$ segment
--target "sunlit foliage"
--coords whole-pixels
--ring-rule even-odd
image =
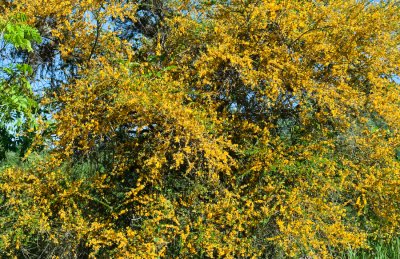
[[[20,166],[5,166],[0,175],[0,229],[1,233],[0,250],[5,255],[34,256],[142,258],[189,258],[292,257],[309,256],[319,258],[334,257],[349,249],[368,249],[368,241],[379,238],[388,240],[399,234],[400,218],[400,91],[399,82],[400,5],[395,1],[266,1],[258,0],[204,1],[95,1],[17,0],[9,3],[3,12],[8,15],[24,13],[46,40],[33,48],[34,63],[57,61],[64,70],[63,82],[46,94],[41,105],[53,107],[54,124],[41,122],[34,145],[47,146],[48,155],[40,158],[33,151]],[[43,45],[49,48],[46,55],[40,55]]]
[[[26,15],[19,13],[12,15],[0,15],[0,116],[0,160],[4,159],[7,151],[15,151],[19,148],[22,153],[26,150],[27,136],[16,136],[29,128],[34,128],[35,124],[34,115],[38,106],[29,79],[33,72],[32,67],[16,60],[7,58],[8,54],[14,50],[32,52],[32,43],[41,43],[41,38],[37,30],[28,25],[26,19]]]

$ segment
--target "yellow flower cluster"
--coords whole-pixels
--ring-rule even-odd
[[[55,140],[45,160],[19,168],[10,168],[0,171],[0,252],[11,256],[30,251],[58,257],[87,256],[94,258],[225,258],[298,257],[331,258],[348,249],[368,248],[370,238],[391,238],[400,233],[400,85],[394,78],[399,75],[400,11],[395,1],[266,1],[245,0],[189,1],[15,0],[9,12],[23,12],[33,18],[32,25],[40,27],[43,22],[54,21],[49,35],[57,44],[62,60],[76,62],[77,74],[46,102],[56,104],[56,126],[52,133]],[[146,12],[161,12],[154,36],[143,37],[139,47],[123,37],[121,31],[108,28],[116,20],[136,23],[137,12],[147,6]],[[38,133],[37,146],[44,143]]]

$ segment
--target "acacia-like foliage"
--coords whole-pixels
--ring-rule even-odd
[[[40,43],[41,39],[37,30],[27,25],[25,15],[20,13],[12,15],[0,15],[0,59],[2,60],[0,64],[0,156],[0,160],[4,160],[6,151],[16,151],[18,145],[22,154],[27,142],[29,142],[26,136],[18,136],[24,129],[34,127],[34,115],[37,107],[37,103],[29,81],[29,76],[33,73],[32,69],[29,65],[21,63],[20,61],[8,58],[9,53],[14,50],[33,51],[32,47],[32,43]]]
[[[217,258],[299,256],[333,257],[348,249],[368,248],[368,239],[389,238],[399,234],[400,214],[400,166],[399,162],[400,128],[399,48],[400,8],[396,1],[258,1],[254,0],[206,1],[61,1],[17,0],[10,3],[5,12],[25,12],[50,43],[61,67],[72,69],[61,88],[46,97],[43,104],[54,106],[54,125],[38,133],[37,145],[49,145],[49,155],[39,161],[29,157],[24,166],[4,168],[0,175],[1,206],[0,219],[0,251],[8,255],[139,258],[176,257]]]

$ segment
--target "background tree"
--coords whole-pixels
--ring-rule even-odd
[[[33,72],[31,67],[8,55],[15,50],[20,51],[33,52],[32,43],[40,43],[41,39],[37,30],[27,25],[25,14],[15,14],[17,15],[0,17],[0,32],[2,37],[1,48],[1,55],[3,60],[1,64],[0,92],[0,125],[1,131],[0,158],[4,160],[6,151],[16,151],[19,145],[23,154],[27,146],[28,138],[22,134],[30,128],[34,128],[34,116],[37,105],[29,80],[29,78]]]

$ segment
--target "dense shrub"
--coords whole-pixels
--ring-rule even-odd
[[[8,12],[23,12],[33,19],[31,23],[51,41],[47,56],[54,54],[63,70],[63,82],[47,94],[42,105],[53,107],[54,124],[41,123],[34,145],[48,146],[44,158],[28,162],[35,153],[27,154],[24,165],[5,167],[0,174],[1,205],[0,228],[2,235],[0,250],[7,255],[79,257],[153,258],[162,257],[236,258],[245,257],[335,257],[350,249],[368,249],[368,241],[378,238],[389,239],[398,235],[400,219],[400,166],[397,154],[400,146],[400,90],[398,81],[400,56],[399,43],[400,9],[395,1],[91,1],[52,1],[19,0],[11,2]]]

